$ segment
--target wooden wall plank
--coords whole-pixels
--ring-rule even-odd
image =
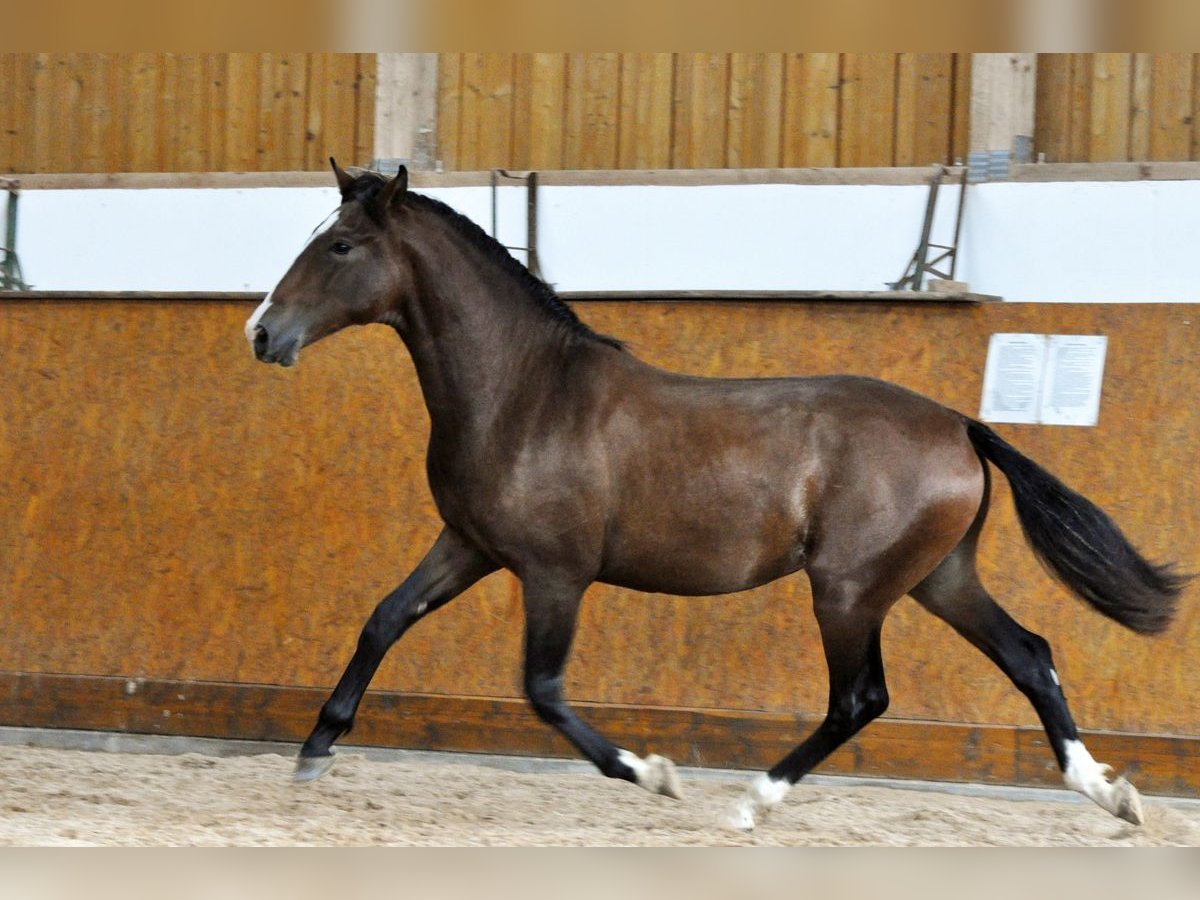
[[[158,137],[157,157],[154,168],[158,171],[183,171],[181,155],[181,129],[189,126],[185,121],[179,106],[183,101],[179,54],[169,52],[161,54],[159,64],[159,89],[156,95],[155,126]]]
[[[925,164],[965,158],[969,120],[970,54],[587,54],[573,56],[568,80],[566,54],[443,54],[439,66],[439,153],[447,169],[526,168],[660,168]],[[0,169],[37,172],[302,170],[323,168],[329,154],[364,165],[374,152],[374,56],[370,54],[42,54],[1,54]],[[1198,53],[1039,54],[1035,151],[1050,161],[1186,160],[1200,157]],[[472,67],[472,90],[463,91],[464,61]]]
[[[522,148],[516,156],[515,169],[560,169],[565,167],[565,118],[567,82],[567,55],[562,53],[523,54],[520,68],[521,84],[514,145]]]
[[[1093,55],[1092,81],[1091,86],[1092,100],[1088,160],[1094,162],[1127,161],[1130,157],[1130,139],[1133,73],[1132,68],[1132,53],[1098,53]]]
[[[374,156],[375,138],[375,99],[377,87],[376,64],[375,55],[368,53],[355,54],[357,69],[354,92],[356,115],[353,157],[357,159],[360,165],[369,165]]]
[[[312,101],[317,103],[320,130],[311,150],[309,168],[314,171],[328,170],[328,158],[332,156],[343,166],[361,164],[366,161],[359,157],[357,145],[358,118],[357,112],[361,105],[358,90],[359,61],[354,54],[338,54],[321,55],[318,65],[310,79]],[[324,73],[325,83],[318,80],[319,74]]]
[[[781,166],[784,72],[784,55],[779,53],[731,53],[730,58],[729,124],[727,165],[732,168],[775,168]]]
[[[563,143],[563,165],[569,169],[611,169],[617,167],[618,130],[621,82],[620,73],[620,56],[616,53],[573,53],[567,57]]]
[[[373,141],[373,94],[361,96],[357,83],[364,59],[373,64],[373,54],[209,54],[148,53],[0,54],[0,66],[5,73],[0,119],[8,120],[0,147],[0,165],[11,171],[56,172],[193,172],[239,170],[298,170],[324,167],[324,145],[348,147],[342,153],[353,160],[358,141]],[[335,131],[323,120],[321,137],[309,137],[309,112],[321,117],[331,90],[340,98],[332,120]],[[323,67],[314,80],[308,70],[313,58]]]
[[[1069,54],[1061,53],[1039,54],[1036,82],[1036,108],[1034,146],[1035,154],[1043,154],[1047,162],[1062,162],[1071,160],[1070,133],[1070,102],[1072,72]]]
[[[299,742],[306,736],[327,693],[323,689],[151,679],[130,683],[129,679],[0,673],[0,725]],[[825,774],[1061,787],[1053,756],[1040,729],[905,720],[886,717],[875,722],[821,765],[818,771]],[[349,745],[578,758],[577,752],[538,719],[523,701],[370,691],[363,701]],[[577,712],[612,741],[640,753],[659,752],[684,765],[762,770],[772,765],[818,722],[814,718],[765,713],[576,703]],[[1192,763],[1200,749],[1200,738],[1185,735],[1153,736],[1082,731],[1081,737],[1096,756],[1133,772],[1137,787],[1147,793],[1200,798],[1200,772]]]
[[[13,161],[15,154],[15,138],[17,134],[17,122],[14,113],[15,94],[19,89],[17,74],[19,55],[14,53],[0,53],[0,172],[13,171]]]
[[[972,75],[971,54],[967,53],[954,54],[953,97],[951,131],[951,148],[950,161],[955,164],[961,164],[968,159],[970,140],[970,104],[972,93]]]
[[[672,118],[674,87],[674,59],[671,53],[629,53],[622,56],[621,104],[618,134],[618,168],[647,169],[670,168],[672,151]]]
[[[462,137],[463,75],[463,53],[444,53],[439,55],[438,80],[438,156],[444,168],[453,171],[464,170],[461,159]]]
[[[327,157],[337,153],[331,146],[331,136],[337,133],[327,131],[328,123],[339,106],[333,69],[334,54],[325,52],[310,53],[307,63],[307,78],[303,94],[304,104],[303,152],[304,158],[303,169],[314,171],[327,165]]]
[[[1152,55],[1147,53],[1133,53],[1132,57],[1131,90],[1129,120],[1129,161],[1150,161],[1151,106],[1152,90]]]
[[[206,124],[205,153],[210,171],[223,171],[227,170],[226,151],[226,132],[228,127],[229,79],[229,53],[211,53],[203,55],[203,75],[209,100],[204,111]]]
[[[837,134],[839,127],[841,80],[841,56],[835,53],[792,53],[785,57],[785,90],[782,159],[783,166],[837,166]]]
[[[912,165],[924,166],[936,163],[949,164],[953,162],[952,146],[954,54],[914,54],[913,66],[915,79],[911,111],[897,109],[897,118],[913,121],[911,151],[897,141],[896,165],[905,165],[904,158],[910,159]]]
[[[226,165],[230,171],[256,171],[258,167],[258,156],[257,152],[260,97],[260,74],[258,60],[253,53],[230,53],[228,59],[227,110],[225,140]]]
[[[897,55],[890,53],[868,53],[864,54],[846,54],[843,65],[838,161],[840,166],[887,166],[893,164],[895,148],[896,82]]]
[[[1151,103],[1153,123],[1150,141],[1151,158],[1155,160],[1187,160],[1191,155],[1192,116],[1195,111],[1193,73],[1194,61],[1193,54],[1181,53],[1159,53],[1152,56],[1152,96]]]
[[[680,53],[676,59],[672,164],[674,168],[721,168],[727,165],[729,66],[728,54]]]
[[[86,54],[81,62],[81,90],[77,114],[79,122],[79,138],[74,168],[81,172],[96,173],[110,171],[116,160],[115,126],[113,112],[113,57],[109,54]]]
[[[513,55],[508,53],[464,53],[463,72],[462,141],[460,167],[470,170],[483,170],[508,165],[512,146],[514,71]]]
[[[164,164],[163,168],[168,171],[199,172],[213,171],[217,167],[211,153],[210,121],[208,111],[219,105],[209,76],[208,61],[212,54],[184,53],[177,57],[178,84],[176,89],[177,103],[174,113],[174,125],[170,137],[176,162],[173,166]]]
[[[1090,94],[1093,77],[1093,59],[1091,54],[1078,54],[1071,54],[1071,75],[1069,103],[1070,114],[1069,133],[1070,158],[1088,162],[1091,152],[1091,125],[1092,107]]]

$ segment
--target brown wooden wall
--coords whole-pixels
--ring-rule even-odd
[[[765,168],[819,166],[907,166],[961,160],[968,154],[970,54],[731,53],[441,54],[439,58],[437,155],[448,170],[531,169]],[[301,171],[322,169],[328,156],[367,165],[374,157],[375,57],[371,54],[305,53],[0,53],[0,172],[107,172]],[[1052,162],[1200,160],[1200,54],[1103,53],[1038,55],[1035,150]]]
[[[345,332],[314,348],[293,371],[253,363],[240,330],[251,303],[55,301],[0,299],[0,618],[0,723],[300,739],[348,659],[365,616],[420,558],[439,528],[422,473],[427,421],[411,365],[394,335],[382,327]],[[690,302],[577,304],[583,317],[655,364],[702,374],[768,375],[852,371],[898,381],[974,415],[989,335],[994,332],[1106,334],[1110,342],[1098,428],[1000,427],[1009,439],[1106,507],[1148,554],[1200,572],[1200,486],[1193,474],[1200,423],[1200,344],[1194,307],[1173,305],[773,303]],[[566,689],[592,719],[632,748],[650,746],[696,764],[762,766],[779,756],[824,709],[825,676],[805,580],[799,575],[763,589],[727,597],[682,599],[595,586],[587,598]],[[1134,769],[1143,788],[1200,794],[1200,608],[1192,591],[1173,630],[1160,639],[1139,638],[1093,613],[1053,584],[1025,549],[1001,478],[982,552],[984,581],[1019,620],[1050,639],[1069,699],[1098,759]],[[887,718],[827,765],[827,770],[1009,781],[1055,781],[1052,762],[1028,704],[981,656],[909,600],[900,603],[884,631],[884,650],[893,702]],[[499,573],[412,630],[382,666],[354,739],[411,746],[569,754],[519,702],[520,606],[516,581]]]
[[[1035,149],[1052,162],[1176,161],[1200,160],[1200,53],[1079,53],[1038,55]]]
[[[287,171],[325,169],[329,155],[357,163],[369,162],[373,148],[375,63],[373,54],[310,53],[124,54],[84,53],[0,53],[0,171],[28,173],[121,172]]]
[[[438,156],[450,171],[506,167],[525,169],[734,168],[923,165],[965,158],[970,74],[968,54],[723,53],[473,54],[442,54],[439,61]]]

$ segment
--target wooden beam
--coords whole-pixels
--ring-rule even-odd
[[[378,53],[376,57],[375,124],[373,167],[391,171],[401,162],[416,170],[432,170],[436,167],[438,75],[438,53]]]
[[[0,673],[0,725],[295,742],[304,739],[329,691],[325,688],[52,674]],[[1041,728],[912,720],[884,717],[833,754],[818,770],[828,774],[1059,787],[1063,784]],[[519,699],[371,691],[366,695],[348,745],[574,758],[577,754]],[[579,714],[612,739],[637,752],[658,751],[685,765],[760,770],[768,767],[818,724],[816,718],[743,710],[714,710],[575,702]],[[1081,735],[1096,756],[1120,765],[1147,794],[1200,797],[1200,774],[1195,765],[1200,739],[1191,735],[1149,735],[1086,731]]]
[[[1032,162],[1036,89],[1036,53],[985,53],[972,56],[969,161],[973,181],[1008,177],[1009,167],[1014,163]]]

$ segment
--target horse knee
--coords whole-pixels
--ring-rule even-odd
[[[890,697],[885,684],[872,681],[858,686],[835,699],[831,704],[829,715],[830,719],[852,733],[860,729],[886,712],[890,702]]]

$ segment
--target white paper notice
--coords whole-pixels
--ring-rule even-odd
[[[1046,336],[1038,334],[993,334],[990,339],[985,371],[980,418],[989,422],[1023,424],[1037,424],[1047,344]]]
[[[1054,335],[1049,338],[1040,409],[1040,421],[1045,424],[1084,426],[1095,426],[1098,421],[1107,339],[1103,336]]]

